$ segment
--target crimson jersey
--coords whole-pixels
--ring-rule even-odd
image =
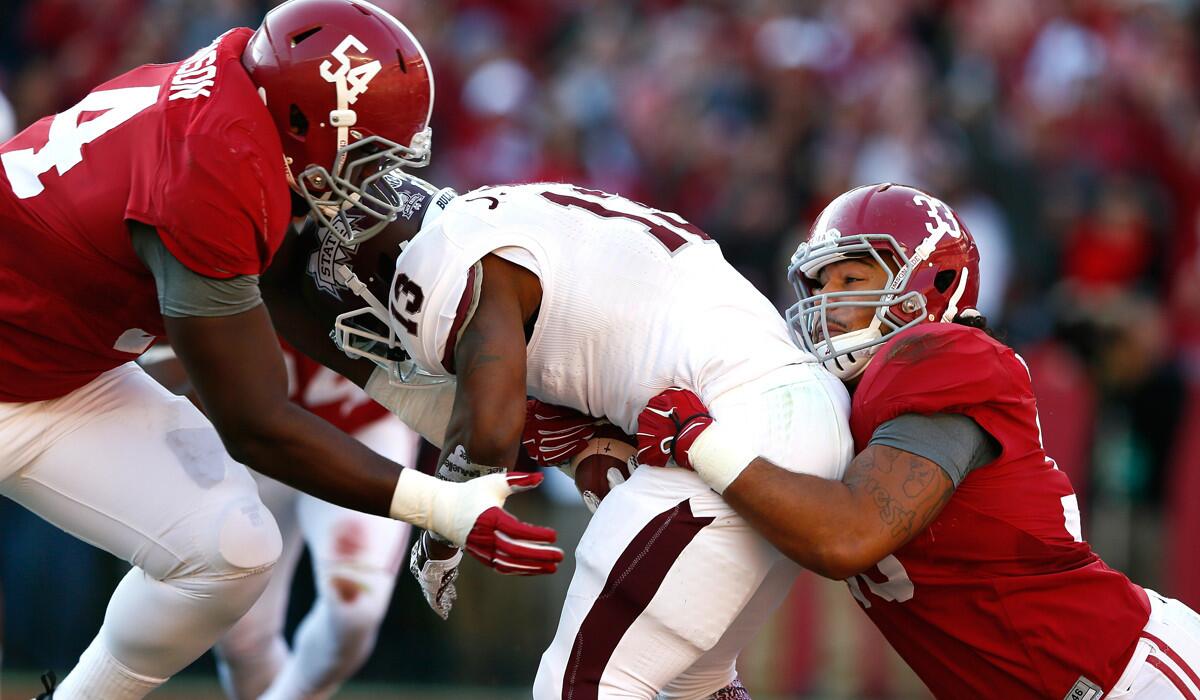
[[[939,698],[1064,698],[1081,677],[1109,691],[1127,663],[1150,612],[1146,594],[1120,573],[1107,567],[1081,538],[1077,501],[1067,478],[1044,453],[1030,376],[1019,356],[978,330],[959,325],[928,323],[897,334],[879,349],[854,393],[850,423],[858,451],[864,449],[878,425],[904,413],[956,413],[970,416],[1002,446],[998,459],[969,473],[931,526],[869,571],[847,580],[852,592],[893,646]]]
[[[390,415],[385,407],[369,398],[366,393],[352,382],[293,349],[281,340],[281,346],[287,366],[289,383],[289,398],[297,404],[327,421],[344,432],[351,434],[371,423]]]
[[[44,118],[0,146],[0,401],[30,401],[59,397],[83,385],[105,371],[137,357],[163,332],[154,279],[134,253],[126,221],[132,220],[155,226],[169,251],[191,270],[216,279],[263,272],[286,231],[291,209],[279,135],[239,59],[252,32],[242,27],[228,32],[183,62],[142,66],[97,87],[76,106],[60,114]]]

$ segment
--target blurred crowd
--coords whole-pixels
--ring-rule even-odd
[[[833,196],[854,185],[889,180],[928,188],[954,206],[977,239],[983,258],[981,311],[1030,362],[1048,451],[1072,477],[1085,508],[1085,531],[1102,556],[1140,582],[1200,606],[1200,509],[1191,508],[1188,495],[1200,492],[1200,11],[1195,0],[642,0],[378,0],[411,28],[428,51],[436,81],[433,163],[422,176],[463,189],[496,182],[566,180],[616,192],[686,216],[719,241],[727,258],[783,307],[793,300],[783,275],[788,258],[815,215]],[[0,133],[71,105],[97,83],[139,63],[179,60],[231,26],[255,26],[271,2],[234,0],[7,0],[0,32]]]

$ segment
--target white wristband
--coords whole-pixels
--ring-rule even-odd
[[[741,436],[727,430],[714,420],[696,439],[688,450],[688,460],[699,476],[715,491],[722,493],[758,455],[755,450],[749,447]]]
[[[447,488],[455,485],[421,473],[414,469],[403,469],[395,487],[389,512],[391,517],[430,531],[448,539],[457,546],[463,546],[467,533],[451,532],[456,529],[452,520],[454,504],[446,501],[454,500]]]

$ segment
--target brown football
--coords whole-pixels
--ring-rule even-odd
[[[619,471],[623,479],[627,479],[630,474],[628,459],[636,453],[634,440],[613,425],[604,425],[597,429],[596,436],[591,439],[584,451],[574,457],[571,461],[574,471],[575,483],[586,503],[589,499],[589,492],[594,500],[593,506],[599,503],[608,494],[610,487],[608,476],[609,470],[614,468]]]

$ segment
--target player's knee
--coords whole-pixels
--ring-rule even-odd
[[[220,578],[235,578],[246,577],[269,571],[280,557],[282,550],[282,538],[277,523],[267,508],[256,499],[242,499],[229,505],[216,523],[216,556],[211,559],[208,574]]]
[[[349,636],[360,636],[365,631],[373,634],[385,615],[389,605],[395,579],[394,575],[384,571],[352,571],[348,569],[337,569],[324,573],[325,580],[320,593],[330,607],[331,615],[340,631]]]
[[[263,580],[259,583],[265,586],[271,571],[283,550],[283,539],[274,516],[256,496],[236,498],[225,504],[214,518],[207,523],[202,556],[173,577],[211,581],[226,581],[242,579]]]

